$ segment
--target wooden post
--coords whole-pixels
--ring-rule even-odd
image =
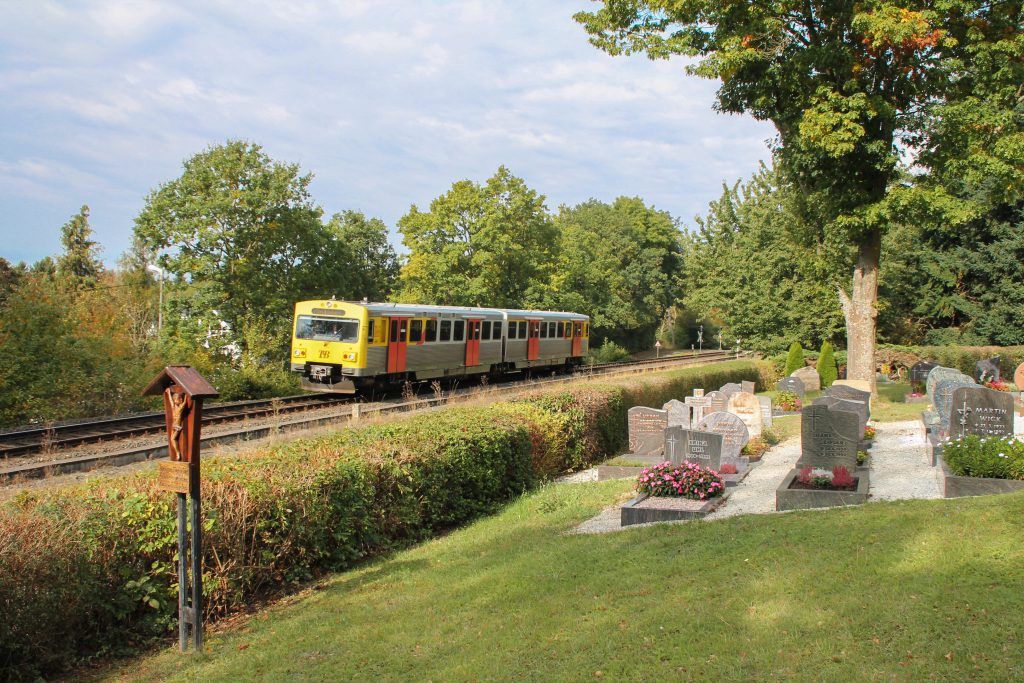
[[[143,390],[143,395],[163,395],[165,407],[169,460],[160,462],[158,488],[177,493],[178,540],[179,624],[179,645],[182,651],[187,651],[190,625],[195,652],[201,652],[203,645],[201,484],[200,453],[202,406],[204,398],[218,396],[217,390],[189,366],[168,366]]]

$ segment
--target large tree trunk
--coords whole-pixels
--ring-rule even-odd
[[[847,378],[870,382],[872,395],[877,396],[875,381],[875,353],[878,279],[881,243],[881,231],[876,229],[869,232],[861,243],[853,278],[852,297],[840,288],[839,293],[846,321],[847,335]]]

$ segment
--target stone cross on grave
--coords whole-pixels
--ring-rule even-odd
[[[966,435],[966,426],[968,422],[968,416],[973,412],[972,408],[968,407],[967,401],[965,400],[961,409],[957,409],[957,413],[961,415],[959,422],[961,426],[961,436]]]
[[[710,406],[711,402],[710,398],[703,396],[692,396],[683,398],[686,405],[690,406],[693,412],[691,424],[695,424],[699,422],[703,419],[705,409]]]

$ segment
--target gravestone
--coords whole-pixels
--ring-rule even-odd
[[[934,395],[937,384],[941,381],[946,379],[963,378],[973,381],[973,379],[965,375],[957,369],[941,366],[937,366],[930,371],[926,383],[926,394],[934,405]]]
[[[871,393],[871,383],[865,380],[837,379],[832,386],[844,386],[853,388],[863,392]]]
[[[702,388],[695,388],[693,391],[693,397],[699,398],[704,397],[706,391]]]
[[[909,381],[914,382],[922,383],[927,382],[928,374],[932,368],[939,367],[938,364],[930,361],[919,361],[909,368]]]
[[[727,407],[728,411],[738,416],[746,426],[750,439],[761,435],[763,422],[760,403],[755,395],[740,391],[731,395]]]
[[[814,368],[807,366],[793,372],[790,376],[799,379],[804,385],[805,391],[819,391],[821,388],[820,374]]]
[[[826,395],[845,400],[865,403],[868,411],[867,417],[870,418],[870,407],[871,393],[868,391],[862,391],[851,386],[832,384],[834,385],[825,391]]]
[[[955,390],[961,387],[977,386],[970,378],[962,377],[941,380],[935,388],[935,393],[932,399],[934,411],[939,417],[940,430],[942,434],[950,434],[951,412],[953,408],[953,394]]]
[[[706,394],[704,398],[708,398],[710,402],[707,408],[704,412],[705,415],[716,412],[725,412],[727,407],[728,397],[720,391],[711,391]]]
[[[837,396],[826,395],[814,400],[813,405],[817,405],[821,404],[826,405],[833,409],[857,413],[859,422],[859,440],[864,440],[864,433],[869,417],[869,410],[866,402],[862,401],[849,400],[836,397]]]
[[[756,383],[752,381],[747,381],[743,380],[745,381],[741,381],[741,391],[753,394],[755,393]]]
[[[692,396],[684,398],[684,403],[691,409],[691,426],[701,421],[705,413],[708,412],[711,403],[711,399],[702,395],[703,396]]]
[[[705,416],[696,426],[696,431],[706,431],[721,434],[723,438],[722,454],[721,463],[737,463],[740,456],[740,452],[749,440],[749,434],[746,426],[738,416],[728,412],[714,412]]]
[[[1021,363],[1016,369],[1014,377],[1014,381],[1016,386],[1019,391],[1024,391],[1024,363]]]
[[[663,409],[667,414],[667,423],[669,427],[676,426],[689,428],[691,424],[691,408],[683,402],[676,399],[672,399],[663,405]]]
[[[760,404],[762,419],[763,427],[773,427],[773,405],[770,397],[766,396],[756,396]]]
[[[977,361],[975,372],[975,380],[980,383],[987,381],[1000,381],[1001,377],[1001,356],[996,356],[992,358]]]
[[[855,413],[831,407],[821,402],[803,408],[801,419],[801,456],[797,468],[808,466],[832,471],[833,467],[844,466],[851,474],[856,471],[860,424],[859,416]]]
[[[673,464],[678,464],[687,461],[718,471],[722,465],[723,445],[724,439],[722,434],[718,433],[685,429],[681,427],[670,427],[666,432],[666,455]]]
[[[805,392],[804,383],[796,377],[787,377],[778,381],[775,386],[777,392],[789,392],[797,394],[800,398],[804,398]]]
[[[727,397],[727,398],[738,392],[742,391],[742,386],[737,383],[727,383],[718,390]]]
[[[666,411],[645,407],[633,407],[628,410],[628,437],[630,453],[636,455],[661,455],[664,450],[664,432],[667,427],[667,415]]]
[[[992,436],[1014,436],[1014,402],[1012,396],[1007,392],[998,391],[979,386],[973,387],[957,387],[953,392],[952,399],[951,436],[979,435],[983,437]]]

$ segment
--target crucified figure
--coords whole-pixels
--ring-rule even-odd
[[[170,442],[171,454],[172,460],[180,461],[182,459],[179,444],[179,439],[183,426],[182,418],[187,406],[186,398],[184,394],[174,393],[168,387],[167,392],[172,410],[172,425]]]

